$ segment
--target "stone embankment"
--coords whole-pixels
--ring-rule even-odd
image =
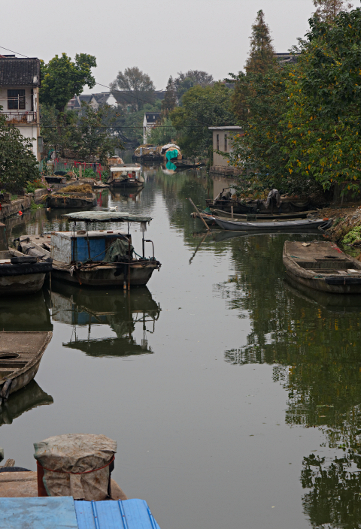
[[[322,217],[333,218],[333,223],[327,232],[331,239],[344,246],[346,246],[355,250],[360,249],[359,259],[361,256],[361,205],[351,205],[351,204],[342,208],[328,208],[321,211]]]
[[[1,204],[0,215],[0,222],[12,216],[19,214],[19,211],[23,212],[30,209],[33,201],[37,204],[41,204],[43,200],[42,197],[48,194],[48,190],[41,188],[43,189],[36,189],[34,193],[30,193],[20,197],[7,203]]]

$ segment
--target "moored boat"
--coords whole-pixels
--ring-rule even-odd
[[[110,167],[110,176],[107,181],[107,182],[110,187],[131,188],[138,188],[144,186],[144,179],[141,173],[141,168],[139,164],[123,164]]]
[[[51,259],[45,260],[35,256],[26,256],[17,250],[9,249],[4,251],[0,251],[0,295],[18,295],[31,294],[40,291],[44,283],[46,273],[52,271],[52,264]]]
[[[53,269],[52,274],[55,278],[82,285],[93,286],[107,286],[122,287],[127,290],[132,286],[143,286],[147,284],[154,270],[159,270],[162,264],[154,258],[154,246],[152,241],[143,237],[146,226],[152,219],[148,217],[119,212],[89,211],[63,215],[66,218],[75,222],[83,220],[86,224],[86,229],[76,230],[65,232],[53,232],[49,235],[35,236],[26,236],[20,239],[20,248],[30,254],[42,252],[44,256],[51,256],[53,260]],[[93,222],[128,222],[128,228],[131,222],[140,223],[143,234],[142,245],[142,257],[135,254],[130,233],[118,230],[108,230],[88,231],[88,225]],[[148,258],[145,257],[145,243],[152,243],[153,256]]]
[[[39,368],[40,362],[47,346],[52,338],[52,332],[33,332],[0,332],[0,402],[7,400],[8,396],[18,390],[26,386],[35,376]]]
[[[335,243],[323,241],[314,241],[310,243],[303,243],[299,241],[286,241],[284,245],[283,254],[283,262],[286,269],[286,273],[295,281],[304,286],[317,290],[340,294],[361,294],[361,263],[349,256],[339,249]]]
[[[218,226],[225,230],[238,231],[269,231],[267,232],[276,231],[300,231],[321,228],[325,228],[330,225],[330,221],[323,219],[308,219],[308,218],[300,220],[258,220],[254,222],[240,221],[212,216]]]

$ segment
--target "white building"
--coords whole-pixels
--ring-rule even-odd
[[[40,162],[40,155],[39,143],[40,129],[39,96],[40,76],[40,60],[36,58],[17,58],[13,55],[0,55],[0,108],[0,112],[6,115],[7,122],[16,126],[23,136],[31,140],[34,154]]]
[[[227,163],[228,159],[215,151],[221,151],[225,153],[232,153],[232,143],[233,137],[237,134],[243,135],[243,131],[241,127],[237,126],[216,126],[207,128],[213,132],[213,162],[210,171],[214,173],[225,174],[237,174],[240,172],[236,168],[231,166]]]
[[[161,121],[161,113],[153,112],[148,112],[144,114],[143,127],[143,143],[146,144],[148,140],[148,138],[152,128],[156,126],[157,123]]]

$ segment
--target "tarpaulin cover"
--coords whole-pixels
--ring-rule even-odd
[[[85,434],[67,434],[51,437],[38,443],[34,443],[35,452],[34,457],[44,468],[43,483],[49,496],[71,496],[75,499],[93,500],[97,501],[106,499],[108,495],[109,473],[109,465],[117,449],[117,443],[103,435]]]
[[[131,244],[129,245],[128,239],[116,239],[110,246],[107,251],[103,262],[111,262],[122,261],[125,257],[129,257],[132,255],[134,248]],[[130,255],[128,254],[130,250]]]
[[[86,211],[82,212],[78,212],[70,213],[62,215],[70,220],[75,220],[92,222],[93,221],[99,222],[103,221],[134,222],[147,222],[149,223],[152,219],[152,217],[145,216],[132,214],[125,212],[119,212],[97,211]]]
[[[176,149],[172,150],[168,150],[166,153],[166,158],[169,162],[172,159],[177,158],[178,154],[178,150]]]

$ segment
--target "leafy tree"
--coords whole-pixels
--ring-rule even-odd
[[[288,167],[290,174],[313,178],[322,185],[324,189],[330,189],[334,183],[347,183],[347,187],[355,193],[359,192],[361,180],[359,158],[361,150],[361,127],[360,118],[361,106],[360,93],[361,87],[359,59],[361,52],[361,10],[357,9],[350,12],[341,12],[334,20],[333,26],[316,18],[311,19],[311,29],[307,36],[308,40],[303,44],[303,49],[296,68],[290,73],[287,89],[288,99],[288,112],[284,118],[288,126],[286,150],[290,157]]]
[[[41,118],[41,125],[40,132],[46,149],[53,149],[61,156],[65,156],[64,151],[67,149],[72,151],[76,150],[78,146],[77,133],[77,124],[78,116],[74,111],[60,112],[53,106],[42,104],[40,108]]]
[[[143,144],[143,128],[144,112],[161,112],[161,100],[156,100],[154,104],[145,103],[142,109],[138,111],[134,111],[130,108],[124,108],[121,104],[114,108],[109,109],[108,114],[114,132],[120,139],[124,143]]]
[[[174,127],[173,127],[171,119],[167,118],[164,118],[159,126],[154,127],[151,131],[149,138],[149,143],[157,145],[163,145],[174,141],[177,133]]]
[[[185,73],[178,72],[178,77],[174,81],[179,100],[181,100],[182,96],[192,87],[198,85],[204,87],[211,86],[214,82],[213,76],[204,71],[194,70],[190,70]]]
[[[155,87],[149,76],[141,71],[138,67],[133,67],[124,69],[124,73],[120,71],[117,76],[116,80],[111,85],[111,89],[114,96],[119,101],[119,95],[124,96],[118,93],[123,91],[127,92],[122,99],[124,99],[123,103],[128,104],[132,107],[133,111],[137,111],[142,109],[145,103],[154,103]]]
[[[190,89],[183,97],[183,105],[174,109],[170,116],[175,129],[180,132],[179,143],[186,156],[210,156],[212,152],[212,132],[208,130],[209,126],[233,125],[235,118],[230,109],[231,90],[222,83],[215,83],[214,85],[203,87],[197,85]]]
[[[172,76],[170,76],[167,84],[165,96],[163,101],[162,102],[162,114],[165,116],[175,108],[177,104],[177,94],[174,81],[173,80]]]
[[[54,106],[59,112],[63,112],[65,107],[71,98],[82,93],[85,84],[91,89],[96,83],[91,71],[91,67],[96,67],[96,59],[94,56],[82,53],[75,56],[75,62],[63,52],[61,58],[57,55],[46,64],[42,60],[41,65],[41,75],[40,102],[49,106]]]
[[[24,187],[28,181],[32,181],[39,177],[38,163],[32,151],[32,145],[30,140],[22,136],[20,132],[15,126],[7,124],[5,116],[0,113],[0,188],[10,192],[15,193]],[[0,107],[1,113],[2,107]]]
[[[314,4],[317,8],[314,14],[322,21],[329,23],[333,21],[337,15],[341,12],[352,8],[352,4],[344,2],[346,0],[313,0]]]

